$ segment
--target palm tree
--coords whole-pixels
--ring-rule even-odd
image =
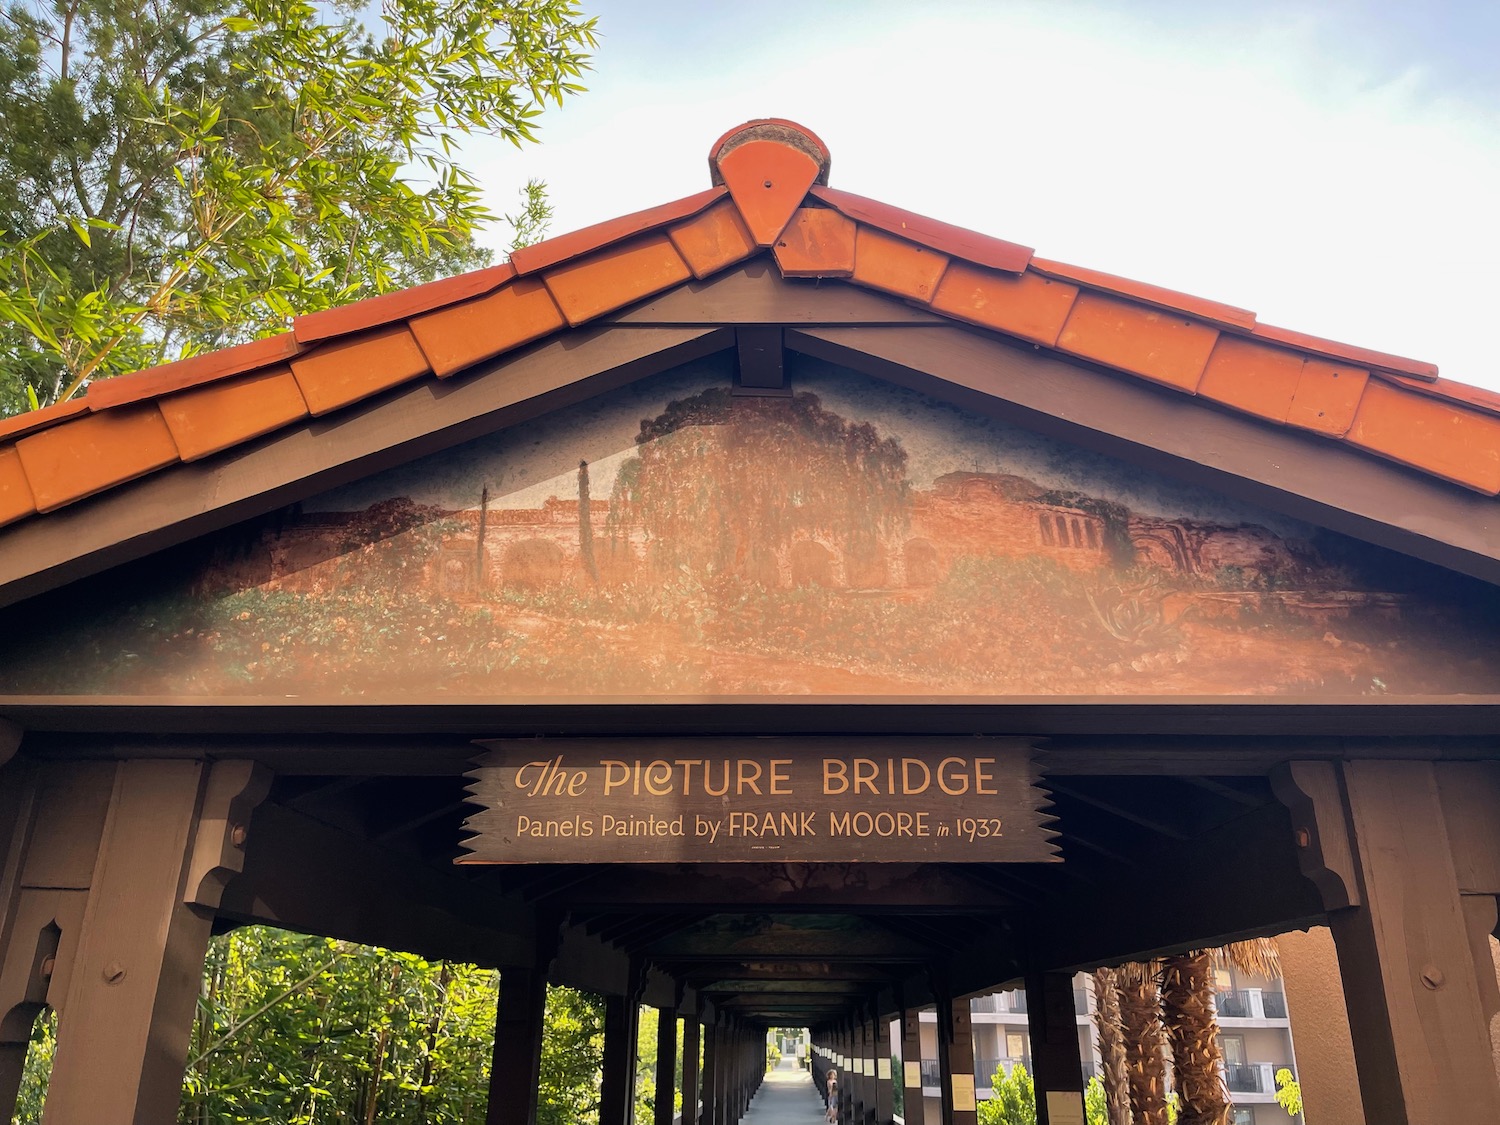
[[[1264,938],[1232,943],[1226,946],[1167,958],[1161,962],[1161,1001],[1164,1027],[1172,1054],[1175,1086],[1180,1098],[1178,1125],[1227,1125],[1230,1107],[1224,1080],[1213,976],[1216,969],[1230,968],[1267,977],[1281,976],[1279,956],[1274,939]]]
[[[1115,970],[1125,1048],[1131,1114],[1134,1125],[1168,1125],[1160,998],[1156,965],[1152,963],[1129,963]]]
[[[1213,949],[1194,951],[1156,961],[1095,971],[1096,1021],[1111,1125],[1161,1125],[1167,1121],[1163,1035],[1171,1051],[1175,1086],[1179,1099],[1177,1125],[1226,1125],[1230,1108],[1224,1081],[1214,985],[1214,970],[1230,968],[1265,977],[1281,977],[1279,955],[1274,939],[1252,939]],[[1123,1044],[1123,1066],[1112,1053],[1116,1041]]]
[[[1099,968],[1093,972],[1095,1007],[1093,1015],[1102,1065],[1101,1081],[1105,1092],[1108,1125],[1131,1125],[1129,1075],[1124,1034],[1121,1019],[1120,1000],[1115,969]]]

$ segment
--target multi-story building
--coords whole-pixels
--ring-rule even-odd
[[[1216,1000],[1226,1088],[1232,1103],[1230,1125],[1290,1125],[1288,1114],[1275,1102],[1275,1073],[1283,1067],[1296,1073],[1286,1000],[1281,981],[1227,969],[1218,971]],[[992,1097],[992,1078],[999,1069],[1007,1073],[1017,1064],[1032,1070],[1025,992],[1016,989],[978,997],[970,1001],[977,1096],[982,1100]],[[1085,1079],[1101,1074],[1101,1064],[1094,1030],[1092,976],[1079,973],[1074,980],[1074,1006]],[[935,1012],[922,1012],[923,1082],[924,1096],[935,1101],[939,1095]]]

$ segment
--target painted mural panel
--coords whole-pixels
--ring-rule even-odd
[[[43,625],[9,628],[0,657],[0,689],[8,693],[512,698],[541,696],[864,695],[974,696],[1487,694],[1500,690],[1495,589],[822,364],[800,364],[791,397],[734,396],[725,366],[708,360],[545,419],[393,470],[154,560],[103,599],[52,598]]]

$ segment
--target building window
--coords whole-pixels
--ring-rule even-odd
[[[1231,1107],[1230,1125],[1255,1125],[1254,1120],[1254,1112],[1252,1108],[1248,1107]]]

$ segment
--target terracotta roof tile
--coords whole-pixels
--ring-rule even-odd
[[[544,277],[547,287],[570,324],[575,326],[687,280],[693,275],[666,235],[652,234],[622,245],[613,246],[580,260],[551,270]]]
[[[1195,391],[1219,334],[1215,327],[1166,310],[1090,291],[1080,292],[1057,343],[1061,350],[1189,391]]]
[[[91,414],[73,419],[65,426],[54,427],[22,438],[15,446],[40,512],[46,512],[177,462],[179,453],[156,404],[148,403]]]
[[[687,264],[695,278],[704,279],[731,265],[750,257],[758,249],[732,200],[726,199],[687,221],[670,226],[667,233],[673,245]]]
[[[310,412],[316,417],[427,373],[430,369],[425,356],[405,324],[399,324],[352,337],[327,342],[315,350],[292,361],[291,367]]]
[[[411,330],[436,375],[444,377],[565,327],[564,318],[541,279],[521,278],[491,294],[411,319]]]
[[[515,268],[508,262],[467,273],[294,318],[291,331],[298,341],[307,344],[376,327],[492,292],[515,276]]]
[[[1368,381],[1368,371],[1350,364],[1335,363],[1316,357],[1308,357],[1304,363],[1300,379],[1287,416],[1288,424],[1333,436],[1342,436],[1348,431]]]
[[[904,239],[893,237],[871,227],[860,225],[857,233],[853,279],[859,283],[923,303],[931,301],[949,261],[947,256]]]
[[[984,267],[1016,273],[1028,268],[1033,252],[1029,247],[981,234],[847,192],[820,185],[811,190],[814,197],[860,223],[870,225],[908,240]]]
[[[157,404],[183,460],[192,461],[274,431],[308,416],[308,409],[290,368],[282,366],[216,382],[163,398]]]
[[[0,527],[30,515],[36,510],[35,500],[19,456],[15,446],[0,447]]]
[[[1348,441],[1389,458],[1489,494],[1500,492],[1500,418],[1451,405],[1437,399],[1409,394],[1388,383],[1377,380],[1368,383],[1348,435]]]
[[[1434,364],[1368,349],[1265,324],[1256,324],[1252,333],[1260,338],[1331,358],[1353,362],[1371,368],[1402,374],[1427,381],[1438,379],[1438,367]]]
[[[808,278],[833,277],[851,277],[854,271],[856,223],[837,212],[826,208],[801,208],[779,237],[774,248],[774,255],[782,276]]]
[[[154,368],[112,378],[89,386],[86,399],[95,411],[148,399],[286,361],[305,350],[290,332],[278,334],[220,350],[205,353]]]
[[[771,247],[789,222],[818,176],[819,166],[816,160],[805,152],[770,140],[755,140],[734,149],[718,160],[718,167],[747,227],[759,247]]]
[[[1183,312],[1218,325],[1248,329],[1256,326],[1256,316],[1253,312],[1191,295],[1097,271],[1040,258],[1033,258],[1032,268],[1044,274],[1075,282],[1093,289],[1105,291],[1168,309]]]
[[[819,139],[789,122],[765,119],[730,130],[711,150],[712,189],[517,251],[510,263],[296,319],[289,333],[99,383],[83,398],[0,422],[0,525],[51,509],[175,462],[209,456],[313,414],[325,415],[424,374],[449,376],[570,326],[582,324],[693,278],[705,279],[770,247],[785,277],[841,278],[927,305],[944,315],[1212,399],[1226,407],[1325,436],[1485,492],[1500,489],[1500,395],[1438,379],[1433,365],[1259,324],[1248,310],[1033,256],[1031,250],[826,186],[829,154]]]
[[[932,308],[947,315],[1023,338],[1048,347],[1054,347],[1078,293],[1078,287],[1028,271],[1020,274],[980,268],[961,261],[952,261],[932,298]]]
[[[1224,333],[1219,335],[1196,391],[1205,397],[1276,422],[1285,422],[1297,389],[1306,357],[1300,353],[1259,343],[1241,336]]]
[[[1376,372],[1379,378],[1421,395],[1460,402],[1486,413],[1500,414],[1500,392],[1465,384],[1442,378],[1428,380],[1382,372]]]
[[[85,395],[55,404],[33,411],[28,411],[0,420],[0,440],[12,439],[56,425],[78,415],[90,412],[93,405]]]
[[[725,195],[725,188],[714,187],[685,198],[588,227],[516,250],[511,255],[511,262],[518,276],[526,276],[579,257],[634,236],[695,215],[707,209]]]

